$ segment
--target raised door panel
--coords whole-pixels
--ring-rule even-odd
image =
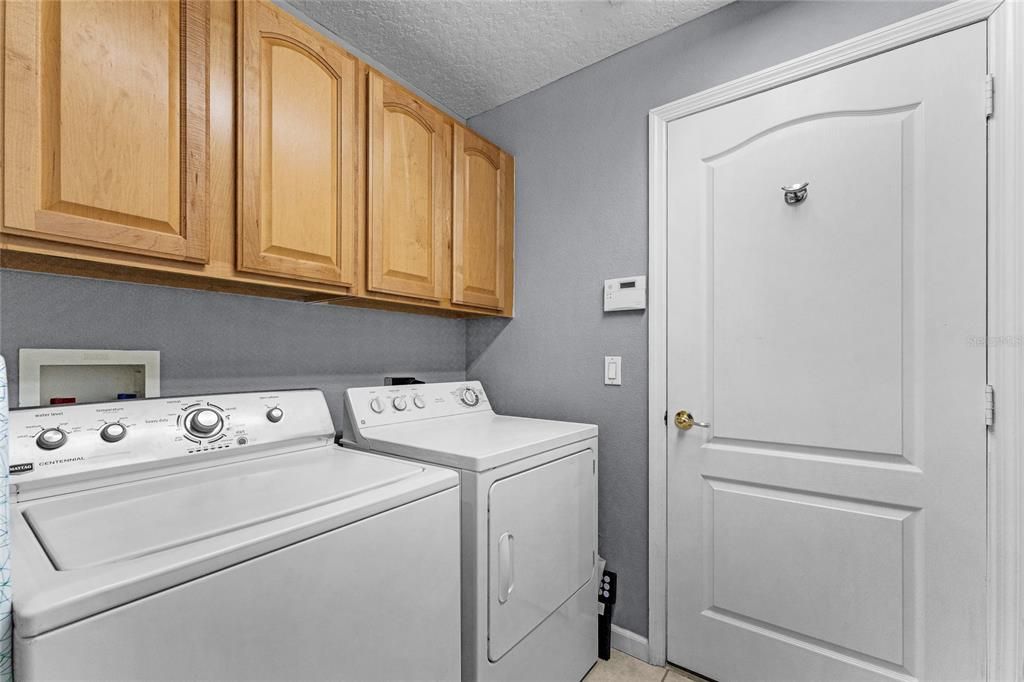
[[[357,60],[280,10],[262,2],[246,2],[239,7],[241,63],[240,104],[241,108],[239,270],[352,287],[355,281],[358,238],[358,171]]]
[[[448,119],[420,102],[406,91],[375,74],[369,73],[369,233],[368,250],[369,268],[368,287],[371,291],[437,301],[446,297],[445,278],[451,215],[450,201],[452,125]]]
[[[512,228],[513,223],[511,194],[513,170],[511,157],[492,144],[460,126],[455,133],[454,158],[453,253],[453,303],[500,310],[506,308],[506,281],[511,270]]]
[[[206,261],[207,255],[208,165],[208,79],[209,5],[204,2],[75,2],[6,3],[4,126],[5,203],[3,229],[8,233],[181,260]]]
[[[712,403],[717,437],[902,455],[901,346],[913,328],[902,323],[903,295],[902,225],[905,220],[907,131],[919,119],[915,111],[860,112],[798,120],[706,160],[713,226],[711,320],[715,349],[709,361],[713,379]],[[764,178],[795,175],[825,179],[836,166],[856,170],[845,183],[817,181],[813,199],[795,207],[778,200],[779,188],[766,186]],[[809,314],[820,323],[797,334]],[[846,271],[852,262],[862,266]]]

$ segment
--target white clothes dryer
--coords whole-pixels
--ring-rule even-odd
[[[343,433],[346,444],[417,461],[446,466],[459,471],[462,506],[462,674],[463,680],[498,681],[526,680],[573,681],[582,679],[597,660],[597,532],[598,428],[593,425],[496,415],[480,382],[358,388],[346,391]]]

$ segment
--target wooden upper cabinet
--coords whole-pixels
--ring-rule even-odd
[[[455,129],[454,146],[454,175],[452,303],[499,310],[505,310],[511,293],[513,258],[514,167],[512,157],[469,130],[460,126]]]
[[[261,0],[238,4],[240,69],[239,216],[239,270],[351,287],[356,281],[359,229],[358,190],[358,145],[360,126],[357,102],[357,60],[316,32],[283,11]]]
[[[208,250],[207,226],[209,157],[207,108],[209,7],[205,2],[101,2],[70,0],[4,3],[5,19],[4,110],[4,202],[3,232],[179,260],[206,261]]]
[[[7,266],[139,281],[460,316],[512,315],[514,159],[396,83],[369,69],[338,45],[268,0],[0,0],[0,50],[5,55],[0,80],[0,252]]]
[[[440,302],[448,296],[447,276],[451,210],[451,165],[452,125],[449,119],[421,102],[406,90],[370,71],[368,80],[369,134],[368,200],[368,290]]]

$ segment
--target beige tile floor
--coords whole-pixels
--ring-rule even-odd
[[[613,649],[611,658],[607,661],[599,660],[586,677],[583,682],[622,682],[626,681],[647,682],[707,682],[704,678],[673,667],[664,668],[652,666],[645,662]]]

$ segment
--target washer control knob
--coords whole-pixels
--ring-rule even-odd
[[[267,411],[266,416],[267,420],[273,423],[279,423],[283,418],[284,414],[283,410],[279,407],[273,407]]]
[[[402,411],[406,410],[407,406],[407,402],[405,398],[401,396],[392,399],[392,405],[396,411]]]
[[[36,441],[37,446],[45,450],[54,450],[64,445],[67,441],[67,433],[59,428],[48,428],[43,431],[37,436]]]
[[[369,406],[372,411],[378,414],[382,413],[384,410],[384,403],[380,398],[376,397],[371,400]]]
[[[413,399],[413,403],[417,409],[424,409],[426,404],[422,396],[416,395]]]
[[[479,394],[472,388],[468,387],[463,390],[461,396],[461,400],[466,406],[473,407],[479,403]]]
[[[223,427],[223,421],[221,415],[213,410],[204,408],[197,410],[191,414],[186,424],[186,429],[193,435],[199,437],[208,437],[218,432]]]
[[[115,422],[116,423],[109,423],[103,426],[100,431],[100,436],[102,440],[108,443],[115,443],[122,440],[126,436],[127,432],[126,428],[123,424]]]

